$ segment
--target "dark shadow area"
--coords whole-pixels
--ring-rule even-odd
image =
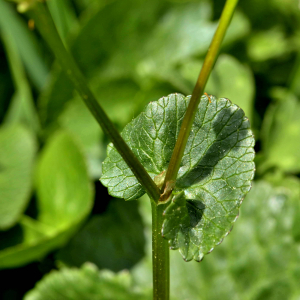
[[[126,202],[122,199],[115,199],[111,198],[111,200],[106,211],[101,214],[94,214],[81,230],[72,238],[68,245],[58,252],[57,258],[70,266],[80,267],[84,262],[88,261],[94,263],[101,269],[109,269],[116,272],[125,269],[130,269],[145,256],[144,246],[145,248],[144,225],[138,209],[138,201],[128,201]]]
[[[108,192],[107,188],[103,186],[99,180],[94,182],[95,193],[95,197],[93,209],[91,214],[93,215],[96,214],[101,214],[105,212],[108,206],[108,205],[112,198],[108,193]]]
[[[0,292],[0,300],[22,300],[26,292],[33,288],[38,281],[42,279],[43,276],[52,270],[56,269],[54,261],[53,255],[49,255],[39,262],[35,262],[19,268],[13,269],[0,270],[1,285]]]
[[[219,161],[226,156],[229,151],[233,149],[233,148],[237,142],[237,138],[240,140],[246,138],[247,130],[237,131],[243,123],[243,118],[244,114],[242,110],[236,110],[233,114],[230,109],[231,108],[226,108],[221,111],[213,121],[212,128],[216,136],[216,138],[212,144],[208,149],[204,155],[193,169],[177,180],[177,187],[187,187],[198,183],[203,180],[211,174],[214,168]],[[238,135],[234,139],[235,132],[238,131]],[[226,126],[229,122],[231,126]]]
[[[18,225],[16,225],[8,230],[4,231],[0,231],[0,250],[2,250],[6,248],[14,246],[18,244],[22,243],[24,235],[23,230],[21,226],[17,224]]]
[[[0,45],[0,89],[1,93],[0,106],[0,122],[2,122],[10,103],[10,100],[14,92],[14,87],[13,82],[9,68],[8,63],[6,59],[6,54],[3,46],[1,42]]]
[[[202,201],[198,200],[187,200],[186,203],[186,205],[190,219],[190,226],[192,227],[196,227],[199,223],[201,220],[204,213],[205,207],[204,203]]]
[[[38,213],[37,203],[36,194],[34,194],[31,198],[29,203],[26,209],[25,214],[30,217],[34,219],[37,219]]]

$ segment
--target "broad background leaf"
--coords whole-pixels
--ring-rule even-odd
[[[37,197],[38,215],[36,220],[28,216],[23,216],[16,228],[9,232],[5,232],[5,245],[1,244],[2,251],[0,251],[0,268],[14,267],[19,266],[40,258],[50,251],[64,244],[76,231],[81,223],[90,211],[92,206],[92,198],[93,194],[88,177],[85,162],[81,151],[71,137],[67,134],[63,132],[58,132],[49,141],[44,149],[37,167]],[[21,145],[18,149],[22,149]]]
[[[86,261],[92,262],[102,269],[109,269],[116,272],[125,269],[129,269],[144,257],[145,249],[144,225],[138,210],[138,204],[136,201],[127,203],[122,199],[113,199],[109,204],[107,211],[102,215],[94,215],[89,221],[71,240],[68,245],[59,251],[57,257],[60,261],[67,265],[80,267]]]
[[[278,87],[271,91],[274,101],[272,105],[270,105],[266,113],[262,129],[263,149],[263,161],[258,170],[264,171],[272,167],[277,167],[285,172],[300,173],[300,142],[299,138],[300,134],[300,121],[299,117],[300,111],[300,103],[297,97],[292,93]]]
[[[254,78],[252,72],[247,66],[242,64],[235,58],[229,55],[221,54],[216,63],[206,86],[205,91],[209,94],[215,95],[217,97],[225,97],[231,100],[235,104],[241,107],[251,122],[252,120],[253,109],[254,93],[255,95]],[[185,62],[181,68],[180,73],[184,79],[188,80],[189,90],[192,90],[200,70],[202,66],[203,62],[198,60],[193,59],[193,60]]]
[[[9,228],[16,224],[24,211],[25,210],[31,195],[32,187],[34,163],[35,155],[36,157],[37,146],[35,138],[29,130],[22,126],[17,124],[13,125],[0,127],[0,230],[4,230]]]

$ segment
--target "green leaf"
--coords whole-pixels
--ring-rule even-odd
[[[10,126],[2,126],[0,129],[0,230],[7,229],[16,224],[19,219],[26,208],[31,194],[33,172],[34,166],[34,161],[37,148],[35,139],[29,131],[20,125],[14,125]]]
[[[10,65],[11,73],[13,77],[16,91],[12,98],[12,100],[7,113],[5,117],[5,122],[12,123],[23,123],[29,127],[32,131],[37,132],[40,130],[40,124],[31,91],[31,88],[28,81],[26,77],[25,71],[22,63],[21,58],[18,52],[17,45],[13,37],[5,32],[2,35],[2,39],[5,46],[8,60]]]
[[[16,11],[11,5],[4,0],[0,0],[0,28],[4,31],[6,35],[9,35],[11,39],[13,39],[17,47],[25,66],[28,71],[29,75],[38,89],[41,89],[44,85],[47,78],[48,72],[47,68],[44,62],[44,57],[41,55],[37,39],[29,29],[26,23],[20,15]]]
[[[70,0],[62,1],[56,0],[52,0],[47,3],[49,10],[54,21],[61,38],[66,45],[71,31],[75,31],[73,29],[78,27],[78,23],[74,7],[72,5]]]
[[[203,1],[201,2],[193,2],[183,5],[175,5],[168,10],[164,16],[160,19],[147,42],[145,49],[145,53],[147,57],[147,61],[158,66],[165,65],[174,65],[183,61],[184,59],[205,54],[217,27],[217,22],[212,22],[212,7],[209,2]],[[243,36],[249,31],[249,24],[247,19],[238,11],[234,16],[232,22],[229,27],[228,32],[224,41],[224,45],[231,43]],[[200,38],[192,38],[197,35]]]
[[[125,203],[123,200],[115,199],[109,204],[108,210],[102,215],[94,215],[91,219],[74,237],[67,246],[59,251],[57,258],[67,265],[76,266],[80,266],[87,261],[94,263],[100,268],[109,269],[115,271],[119,271],[125,269],[129,269],[140,260],[144,255],[144,245],[145,241],[144,232],[144,227],[138,209],[138,201]]]
[[[102,69],[115,54],[126,58],[125,65],[120,67],[123,68],[128,65],[131,58],[139,59],[140,55],[131,55],[148,39],[147,35],[152,29],[161,10],[166,4],[158,0],[146,2],[142,0],[130,0],[126,1],[112,1],[112,3],[102,3],[87,16],[81,24],[81,28],[77,36],[73,38],[73,42],[70,47],[72,51],[73,56],[88,79],[99,77],[97,71]],[[49,83],[39,98],[38,102],[41,109],[41,114],[42,120],[46,125],[56,119],[67,101],[73,98],[73,85],[66,75],[56,66],[53,69]],[[124,43],[124,35],[126,38],[126,43]],[[147,15],[142,13],[147,10]],[[140,18],[141,13],[144,17]],[[130,60],[127,55],[130,55]]]
[[[62,228],[66,225],[70,227],[70,223],[77,222],[80,217],[85,216],[91,207],[92,192],[86,169],[86,164],[81,151],[71,137],[67,134],[63,132],[59,132],[53,136],[47,147],[44,151],[37,169],[37,203],[39,210],[39,220],[44,223],[54,227],[55,229]]]
[[[0,251],[0,268],[15,267],[40,258],[50,251],[66,243],[78,228],[78,227],[91,210],[93,195],[91,188],[83,155],[77,145],[69,135],[61,131],[53,136],[49,141],[43,151],[37,167],[37,197],[38,215],[36,220],[27,216],[23,216],[18,226],[20,227],[17,236],[13,234],[6,237],[9,247],[5,248]],[[19,149],[25,146],[20,145]]]
[[[281,88],[275,88],[271,91],[273,98],[277,99],[277,101],[268,107],[264,120],[262,128],[262,146],[264,157],[263,163],[257,169],[263,171],[267,169],[276,166],[285,172],[300,173],[300,143],[299,139],[300,133],[300,122],[299,118],[300,110],[300,102],[293,94]]]
[[[253,183],[253,187],[244,200],[237,223],[232,231],[222,244],[214,250],[214,254],[206,257],[201,264],[186,264],[183,260],[179,260],[175,252],[171,251],[170,255],[171,299],[202,300],[230,300],[234,299],[253,300],[296,299],[300,294],[299,278],[300,272],[299,262],[300,258],[299,248],[300,244],[299,234],[300,204],[300,182],[298,178],[285,178],[271,184],[264,180]],[[146,231],[148,255],[132,271],[134,281],[142,288],[151,288],[151,207],[149,202],[142,198],[140,211],[147,226]],[[298,234],[293,230],[297,228]]]
[[[166,217],[163,227],[163,235],[170,240],[171,249],[179,248],[185,260],[201,260],[204,254],[209,253],[228,233],[237,217],[240,205],[246,194],[250,189],[254,173],[254,140],[249,123],[242,110],[225,98],[217,99],[211,95],[211,104],[204,95],[200,102],[178,175],[172,201],[165,212]],[[123,129],[122,136],[142,163],[152,178],[158,175],[167,169],[182,121],[190,98],[179,94],[172,94],[149,104],[143,112]],[[112,196],[124,198],[126,200],[134,200],[146,193],[111,143],[107,152],[108,156],[103,164],[103,173],[101,181],[108,189]]]
[[[101,174],[101,163],[105,156],[105,144],[100,142],[103,140],[103,134],[99,125],[85,105],[81,99],[77,98],[67,103],[64,110],[57,120],[58,124],[63,128],[69,132],[83,149],[87,161],[88,169],[91,178],[96,180]]]
[[[240,63],[238,60],[231,56],[226,54],[221,54],[217,61],[207,83],[205,90],[208,94],[216,95],[216,97],[224,97],[225,95],[234,103],[241,107],[250,121],[252,120],[253,108],[253,104],[255,89],[254,77],[249,67]],[[184,63],[181,69],[182,76],[189,81],[189,89],[191,91],[204,61],[194,59]]]
[[[116,274],[110,271],[106,270],[99,272],[96,266],[90,263],[86,263],[79,269],[71,268],[73,269],[64,268],[59,271],[53,271],[42,279],[33,290],[29,291],[25,296],[24,300],[48,300],[52,299],[61,300],[80,300],[84,299],[95,300],[151,300],[151,293],[147,292],[138,292],[133,288],[130,274],[126,271]]]
[[[155,86],[140,91],[138,86],[133,80],[124,78],[121,80],[103,80],[99,83],[99,79],[92,80],[91,85],[93,87],[95,94],[101,105],[116,125],[122,128],[131,120],[133,116],[138,114],[145,105],[158,97],[162,94],[170,92],[170,89],[164,87],[160,88]],[[89,173],[92,179],[97,179],[101,176],[102,162],[106,155],[106,147],[107,143],[101,129],[81,99],[78,96],[65,105],[64,110],[59,117],[57,121],[60,127],[68,130],[81,145],[88,163]],[[110,99],[110,101],[105,101],[105,99]]]
[[[126,2],[114,1],[101,5],[83,22],[80,30],[70,48],[76,60],[88,79],[93,81],[98,89],[103,88],[103,78],[108,86],[108,81],[123,78],[134,78],[139,84],[138,91],[148,85],[148,81],[154,77],[160,82],[172,76],[174,67],[188,58],[205,54],[218,23],[211,21],[212,15],[212,9],[210,4],[206,2],[182,4],[156,0],[146,2],[142,0],[127,0]],[[41,95],[38,101],[41,112],[42,122],[47,125],[55,120],[63,109],[66,102],[73,98],[73,85],[61,71],[54,68],[48,85]],[[225,39],[225,44],[229,44],[244,36],[249,30],[249,24],[247,20],[241,13],[237,12],[234,17]],[[101,91],[97,99],[108,105],[113,104],[113,97],[109,96],[109,101],[102,97]],[[176,87],[177,92],[181,87],[180,80],[176,80]],[[192,39],[191,36],[202,36],[198,39]],[[130,98],[131,103],[135,102]]]
[[[286,55],[292,51],[295,47],[291,41],[287,38],[283,28],[277,27],[272,28],[272,29],[254,34],[248,41],[248,55],[251,60],[259,62],[263,62],[267,60],[277,58]]]
[[[172,79],[174,67],[192,57],[205,55],[217,26],[217,22],[212,21],[212,8],[209,2],[203,1],[201,2],[193,2],[181,4],[173,3],[162,16],[159,15],[152,24],[152,30],[141,34],[142,38],[146,33],[147,40],[140,39],[135,43],[131,42],[130,47],[126,47],[123,51],[118,51],[112,57],[104,72],[121,75],[132,75],[139,78],[143,83],[153,77],[161,80],[163,76]],[[247,34],[250,28],[247,18],[237,11],[234,16],[225,38],[223,45],[231,44]],[[202,37],[197,39],[190,38],[194,36]],[[177,91],[180,86],[180,81],[178,84]]]

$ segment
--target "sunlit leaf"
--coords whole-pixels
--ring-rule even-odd
[[[34,164],[34,160],[37,148],[36,142],[30,131],[19,125],[13,125],[11,126],[2,126],[0,130],[0,230],[7,229],[17,223],[28,203],[30,197],[32,184]]]
[[[245,65],[241,64],[238,60],[231,56],[222,53],[218,59],[210,76],[205,89],[208,94],[212,94],[218,97],[227,97],[234,103],[241,107],[251,122],[252,119],[255,89],[255,84],[253,75],[250,69]],[[181,68],[180,72],[184,78],[189,81],[189,90],[192,90],[203,63],[203,61],[193,59],[193,60],[185,62]]]
[[[207,97],[203,96],[200,102],[180,167],[172,200],[165,212],[165,221],[163,227],[163,236],[167,238],[172,249],[179,248],[185,260],[195,259],[199,261],[217,245],[227,235],[238,215],[239,208],[244,197],[250,189],[254,173],[254,140],[248,120],[241,109],[225,98],[217,99],[211,95],[211,104]],[[168,165],[190,97],[185,97],[179,94],[172,94],[149,104],[141,114],[124,128],[122,135],[141,162],[152,178],[160,174],[167,169]],[[100,181],[107,187],[111,195],[129,200],[136,199],[144,194],[144,190],[111,143],[108,148],[108,156],[103,164],[103,174]]]
[[[37,199],[38,215],[36,220],[28,216],[23,216],[20,221],[16,230],[10,234],[6,234],[5,239],[7,247],[1,247],[0,256],[0,268],[13,267],[23,265],[31,261],[39,259],[52,250],[64,244],[76,231],[81,223],[90,211],[92,204],[92,192],[83,155],[77,145],[69,135],[63,132],[58,132],[48,142],[42,154],[37,167]],[[18,145],[18,150],[21,151],[24,145]]]
[[[300,134],[300,121],[299,117],[300,109],[300,104],[298,99],[291,93],[282,89],[278,88],[273,90],[272,95],[277,100],[273,104],[269,106],[265,116],[262,131],[262,147],[264,155],[264,159],[259,169],[259,170],[264,171],[269,168],[273,167],[277,167],[286,172],[291,172],[296,173],[300,172],[300,142],[299,138]]]

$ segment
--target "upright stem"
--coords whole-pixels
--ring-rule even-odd
[[[199,103],[209,76],[212,69],[217,58],[219,50],[227,29],[229,25],[233,15],[236,6],[239,0],[227,0],[221,16],[219,24],[209,48],[206,56],[201,70],[195,86],[184,118],[181,127],[166,174],[163,189],[165,188],[167,182],[172,180],[176,180],[180,165],[184,152],[186,145]]]
[[[95,97],[88,86],[84,77],[71,55],[64,46],[49,12],[47,7],[42,3],[37,3],[31,7],[30,13],[39,31],[50,47],[58,60],[62,68],[73,83],[75,88],[103,130],[111,139],[115,147],[141,184],[142,184],[150,198],[157,202],[160,196],[160,191],[143,166],[123,139],[99,104]]]
[[[168,241],[163,238],[162,235],[163,212],[168,204],[164,204],[158,205],[153,201],[151,201],[152,209],[152,255],[153,277],[153,300],[168,300],[169,298],[170,283],[169,260],[169,252]]]

